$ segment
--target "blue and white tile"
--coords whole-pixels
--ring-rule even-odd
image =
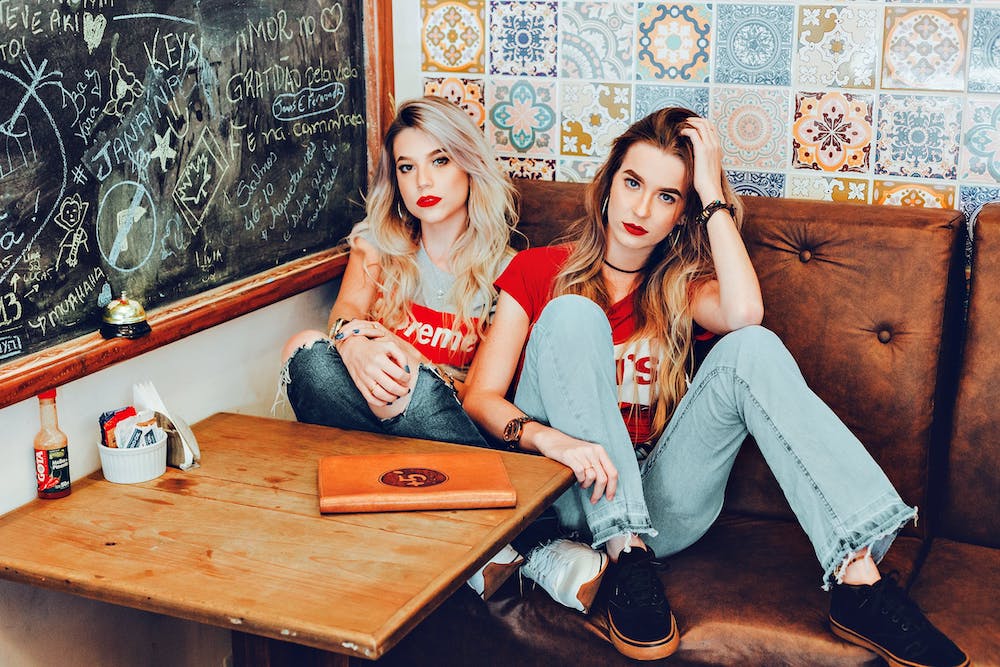
[[[572,79],[605,80],[626,80],[632,78],[632,57],[635,26],[635,6],[629,3],[591,2],[563,3],[559,19],[560,37],[560,76]]]
[[[785,180],[785,174],[775,173],[740,171],[728,171],[727,176],[730,183],[739,196],[748,196],[780,197],[784,194]]]
[[[955,179],[957,174],[961,128],[962,106],[960,97],[901,95],[883,95],[879,98],[877,148],[875,170],[876,174],[921,178]]]
[[[683,107],[691,110],[703,117],[707,117],[709,112],[709,87],[644,84],[637,84],[635,88],[635,109],[634,118],[639,119],[658,109],[669,107]]]
[[[789,86],[791,79],[792,39],[794,32],[795,8],[790,5],[754,5],[748,4],[720,5],[716,6],[718,32],[714,46],[716,50],[715,81],[721,83],[779,86]]]
[[[969,75],[968,92],[981,92],[1000,93],[1000,9],[975,8],[971,38]]]
[[[490,5],[489,33],[490,37],[490,73],[509,76],[542,76],[553,77],[557,75],[556,61],[557,57],[558,13],[558,2],[493,0]]]

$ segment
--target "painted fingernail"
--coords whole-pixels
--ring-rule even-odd
[[[387,405],[385,406],[389,406],[393,405],[393,402],[389,402],[385,404]]]
[[[334,340],[342,340],[345,336],[344,332],[339,332],[334,336]]]
[[[360,333],[360,329],[354,329],[353,332],[354,334],[358,334]]]
[[[410,368],[407,364],[404,368],[405,372],[410,373]]]

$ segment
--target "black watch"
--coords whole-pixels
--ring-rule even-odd
[[[518,449],[523,430],[523,425],[528,422],[538,421],[532,417],[525,415],[511,419],[506,425],[503,432],[503,440],[509,449],[513,451]]]

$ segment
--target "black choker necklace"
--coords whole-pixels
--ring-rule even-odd
[[[643,269],[643,267],[633,270],[628,270],[620,268],[612,264],[605,258],[603,261],[603,263],[612,269],[619,272],[627,274],[633,274],[641,272]]]

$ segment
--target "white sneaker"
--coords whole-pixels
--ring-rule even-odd
[[[466,582],[483,600],[487,599],[524,563],[524,558],[509,543],[495,555]]]
[[[608,566],[608,558],[604,552],[594,550],[589,546],[575,541],[564,539],[558,539],[533,549],[528,555],[527,561],[522,568],[522,574],[537,583],[555,600],[565,606],[587,613],[597,594],[601,579]]]

